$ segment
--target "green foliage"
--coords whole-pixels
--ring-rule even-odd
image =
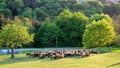
[[[51,23],[47,22],[41,26],[35,36],[35,43],[36,45],[34,46],[39,47],[53,47],[57,46],[55,47],[60,46],[57,44],[61,43],[57,40],[59,40],[60,37],[61,39],[60,35],[61,37],[61,32],[59,28],[57,27],[55,23]]]
[[[104,20],[100,20],[96,22],[97,21],[94,21],[90,24],[86,26],[86,29],[83,36],[83,44],[85,48],[97,47],[104,46],[108,45],[112,43],[113,39],[115,39],[116,35],[116,34],[113,27],[105,20],[103,19]]]
[[[49,16],[46,12],[45,14],[44,7],[43,9],[37,8],[35,8],[34,12],[34,16],[40,21],[44,21],[46,17],[47,18]]]
[[[89,22],[90,20],[90,24],[92,21],[96,21],[97,23],[97,21],[105,19],[106,21],[112,25],[112,20],[110,16],[106,14],[96,14],[91,16]]]
[[[79,10],[82,11],[86,16],[90,17],[90,16],[95,14],[99,14],[103,12],[103,10],[102,10],[104,6],[102,6],[104,5],[97,1],[89,1],[84,4],[82,4],[84,8]]]
[[[82,35],[85,29],[85,26],[88,22],[88,18],[83,14],[79,12],[75,12],[73,13],[68,10],[64,10],[57,18],[56,23],[59,28],[64,32],[65,37],[65,41],[63,42],[67,43],[63,45],[74,46],[81,46]]]
[[[14,24],[24,26],[28,28],[29,33],[34,33],[34,28],[32,24],[32,21],[30,19],[23,17],[25,18],[21,18],[17,16],[16,15],[13,21]]]
[[[23,16],[26,17],[32,17],[32,13],[33,15],[32,10],[31,8],[25,8],[22,13]]]
[[[12,24],[8,24],[8,25],[3,26],[1,31],[0,34],[0,43],[3,44],[4,44],[9,47],[14,48],[16,46],[20,46],[21,48],[22,44],[26,44],[32,41],[33,41],[33,35],[30,35],[28,32],[26,27],[19,25]]]
[[[96,14],[100,13],[98,14],[102,13],[102,9],[100,8],[90,7],[92,8],[83,9],[85,10],[79,10],[82,12],[87,16],[90,17],[92,15]],[[99,10],[99,11],[98,12],[98,10]]]
[[[36,31],[35,37],[36,35],[35,41],[37,41],[38,42],[34,44],[37,46],[43,47],[46,46],[82,46],[82,40],[86,24],[88,24],[94,21],[97,22],[101,20],[106,20],[107,23],[111,23],[110,24],[113,29],[112,25],[113,25],[115,29],[115,30],[118,34],[120,33],[119,26],[119,16],[115,17],[120,13],[120,4],[107,4],[107,1],[103,0],[83,0],[85,1],[79,0],[0,0],[0,28],[0,30],[2,26],[5,25],[12,23],[22,26],[27,27],[30,34],[35,33]],[[109,15],[115,16],[113,24],[112,23],[112,19],[111,19]],[[51,44],[46,43],[48,42],[49,36],[53,39],[49,41],[50,43]],[[54,31],[52,30],[57,30],[59,34],[58,34]],[[55,22],[53,26],[53,23],[47,23],[49,22]],[[54,36],[50,34],[53,31]],[[59,37],[53,37],[55,36],[55,34]],[[49,19],[47,20],[45,19],[49,17]],[[89,19],[89,21],[87,17],[91,17]],[[39,29],[40,26],[43,27]],[[45,25],[40,25],[42,24],[40,23],[44,24]],[[2,14],[5,16],[1,16]],[[38,29],[41,30],[39,32]],[[42,29],[43,31],[42,33],[41,31]],[[41,42],[41,38],[43,38],[42,40]],[[48,32],[48,34],[45,33]],[[106,14],[103,13],[108,13]],[[38,36],[39,34],[40,36]],[[38,38],[40,37],[40,39]]]
[[[13,21],[9,18],[5,18],[3,14],[0,14],[0,31],[3,25],[6,25],[12,22]]]
[[[4,2],[0,2],[0,9],[2,9],[6,7],[6,3]]]
[[[8,9],[10,10],[10,14],[7,16],[13,18],[16,16],[19,16],[30,17],[34,18],[40,21],[44,21],[46,19],[44,18],[51,17],[49,18],[53,19],[57,16],[64,10],[66,9],[70,9],[72,11],[83,11],[83,13],[87,16],[91,16],[92,14],[101,13],[102,13],[102,10],[103,6],[101,6],[101,4],[97,1],[93,1],[81,2],[80,0],[80,2],[77,0],[44,0],[46,1],[42,0],[1,0],[0,3],[0,10],[5,11],[7,11],[4,9]],[[0,12],[3,14],[4,14],[4,12]],[[6,13],[5,16],[7,15]]]
[[[0,14],[4,14],[4,16],[9,17],[10,17],[11,13],[12,12],[8,9],[0,9]]]
[[[11,0],[8,0],[6,3],[6,8],[9,8],[11,10],[12,14],[13,17],[17,15],[21,14],[22,10],[23,10],[24,4],[22,0],[13,0],[15,1]]]

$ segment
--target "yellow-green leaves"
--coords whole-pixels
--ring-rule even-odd
[[[112,43],[113,39],[115,39],[116,35],[115,31],[114,30],[113,26],[110,25],[106,20],[102,19],[103,20],[96,21],[98,22],[94,21],[90,24],[86,26],[86,29],[83,36],[83,45],[87,48],[93,47],[104,46],[109,44]]]
[[[72,16],[73,15],[72,12],[69,11],[69,10],[65,10],[61,13],[59,14],[61,15],[58,15],[56,20],[60,22],[66,23]]]
[[[108,23],[112,24],[112,20],[109,15],[105,14],[94,14],[96,15],[92,15],[90,19],[90,24],[92,21],[96,21],[96,22],[100,20],[105,19]]]
[[[27,27],[26,27],[19,25],[12,24],[8,24],[8,25],[3,26],[1,31],[0,34],[0,43],[5,43],[7,47],[8,46],[9,46],[13,48],[13,47],[18,46],[22,46],[22,44],[25,44],[30,42],[34,39],[31,37],[34,37],[30,35],[27,30]]]

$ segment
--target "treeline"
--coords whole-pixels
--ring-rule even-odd
[[[6,18],[7,17],[14,18],[16,16],[31,17],[34,19],[36,19],[40,21],[44,21],[46,17],[51,17],[49,18],[53,19],[61,12],[66,9],[70,9],[72,12],[76,11],[80,11],[84,13],[86,16],[90,16],[97,13],[102,13],[103,11],[104,6],[100,3],[98,2],[100,1],[93,1],[83,2],[76,0],[0,0],[0,13],[4,14]]]
[[[108,45],[112,45],[112,44],[116,45],[120,45],[119,43],[120,35],[120,11],[120,4],[110,4],[99,2],[102,0],[96,1],[81,2],[77,0],[0,0],[0,14],[1,12],[0,19],[0,27],[1,33],[0,31],[2,42],[4,43],[0,44],[5,46],[9,43],[8,47],[10,44],[15,43],[14,46],[25,45],[22,47],[83,47],[83,46],[87,48],[102,46]],[[7,36],[4,32],[4,31],[7,32],[3,29],[9,27],[9,28],[7,31],[14,29],[15,28],[19,30],[20,26],[22,29],[22,26],[26,27],[27,29],[24,29],[23,33],[20,34],[23,34],[27,30],[28,34],[32,35],[31,41],[27,40],[31,43],[27,44],[23,44],[21,40],[19,39],[23,39],[24,36],[20,38],[18,37],[15,38],[15,41],[7,42],[8,43],[3,42],[3,40],[2,38],[5,36],[6,38],[4,40],[9,39],[9,38],[6,37]],[[12,34],[17,32],[18,33],[17,31],[15,32],[10,31],[10,32],[12,36],[12,37],[10,35],[10,37],[10,41],[13,36],[14,37]],[[20,24],[19,28],[16,28],[18,24],[19,26]],[[11,27],[11,28],[8,26],[13,26],[14,28]],[[10,24],[16,24],[14,25],[8,25]],[[18,36],[22,36],[20,35],[18,34]],[[16,44],[17,43],[18,43],[20,44]],[[3,34],[2,32],[3,30]],[[3,35],[4,35],[3,37],[2,36]]]
[[[111,16],[118,15],[120,12],[119,13],[120,9],[120,4],[107,4],[107,2],[102,0],[90,1],[81,2],[80,0],[0,0],[0,14],[4,14],[6,16],[4,17],[9,17],[13,19],[15,16],[19,16],[31,18],[36,19],[40,21],[44,21],[46,19],[44,18],[50,17],[51,20],[54,20],[55,17],[64,10],[67,9],[71,9],[69,10],[73,12],[75,11],[79,11],[83,13],[87,16],[89,17],[94,14],[98,14],[103,13],[109,14]]]

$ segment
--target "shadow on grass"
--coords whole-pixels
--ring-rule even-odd
[[[51,59],[46,57],[46,58],[39,61],[44,62],[49,62],[56,61],[62,59],[70,59],[68,58],[75,59],[79,59],[86,58],[86,57],[74,56],[70,57],[66,57],[57,59]]]
[[[40,59],[41,62],[49,62],[56,61],[62,59],[84,59],[88,58],[92,56],[95,56],[95,54],[92,54],[92,55],[84,57],[78,56],[73,56],[67,57],[56,59],[51,59],[47,57],[43,58],[45,59]]]
[[[39,59],[37,58],[30,58],[26,57],[18,58],[16,57],[12,59],[8,59],[6,60],[0,61],[0,65],[6,64],[10,64],[22,62],[35,61]]]
[[[66,57],[58,59],[51,59],[47,57],[43,58],[45,59],[36,58],[22,57],[16,57],[12,59],[8,59],[1,61],[0,60],[0,65],[9,64],[18,63],[23,62],[36,61],[45,62],[49,62],[56,61],[62,59],[71,59],[69,58],[74,59],[80,59],[87,58],[87,57],[73,56],[71,57]],[[89,57],[89,56],[88,55],[88,57]]]
[[[118,65],[120,65],[120,62],[113,64],[109,66],[107,66],[107,68],[112,67]]]

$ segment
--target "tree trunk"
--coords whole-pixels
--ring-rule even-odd
[[[47,47],[49,47],[50,43],[50,38],[48,38],[47,43]]]
[[[14,48],[11,48],[11,58],[14,58]]]
[[[57,47],[58,41],[58,37],[56,37],[56,49]]]

